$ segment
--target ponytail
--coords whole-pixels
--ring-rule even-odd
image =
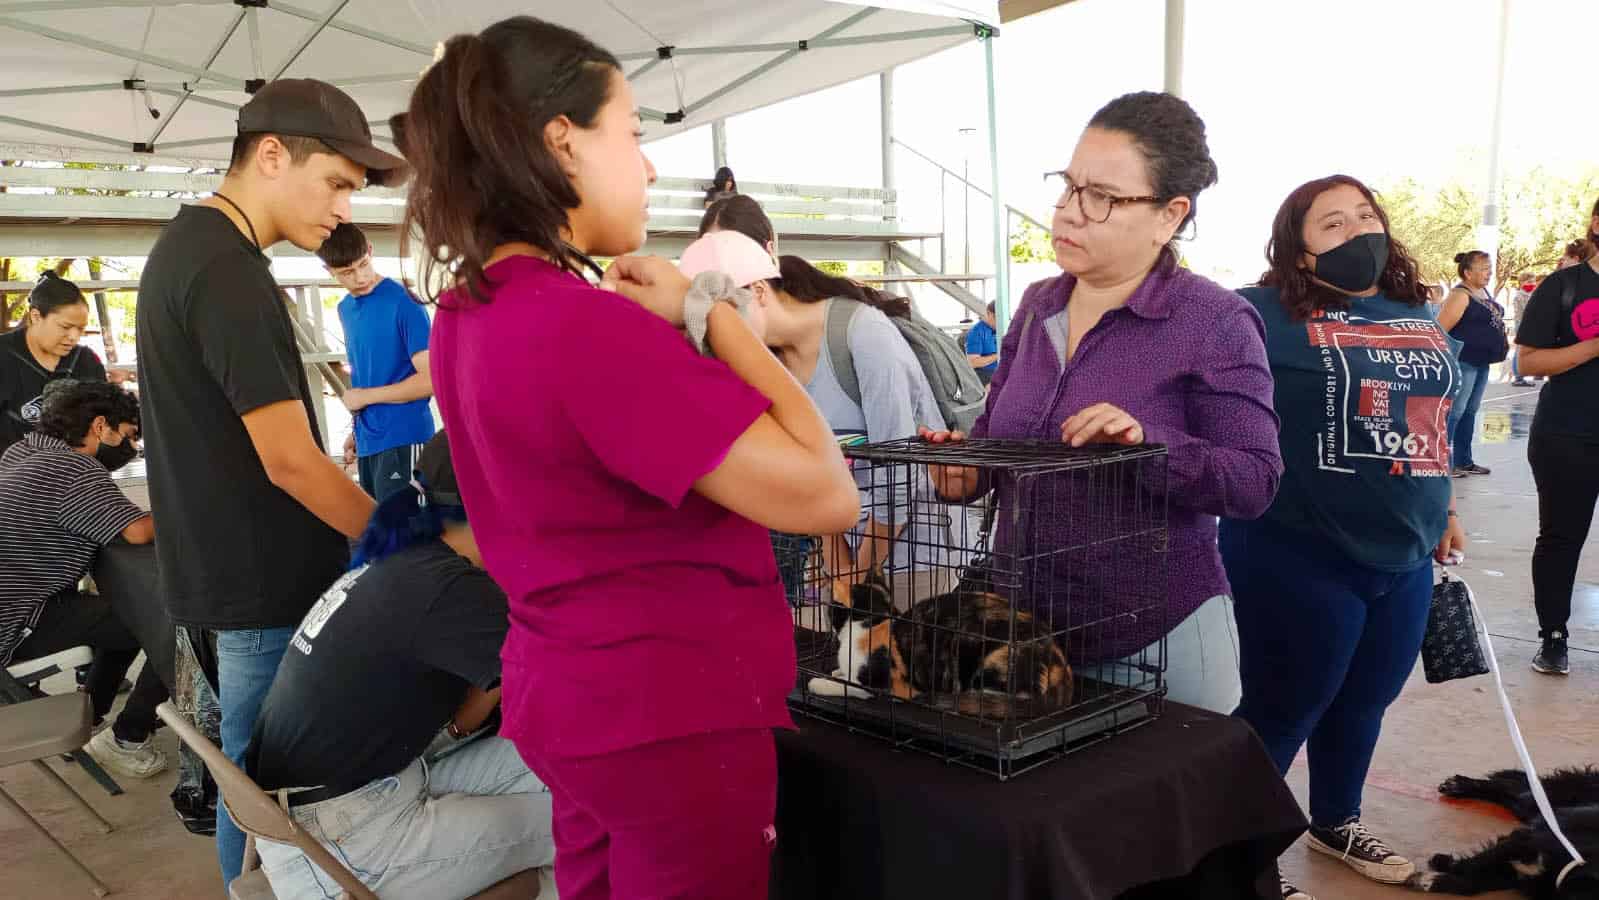
[[[818,302],[836,297],[852,299],[877,309],[890,317],[910,319],[912,311],[910,299],[885,293],[847,278],[828,274],[816,268],[800,257],[785,255],[779,258],[780,278],[771,281],[775,288],[803,302]]]
[[[486,302],[488,294],[484,269],[496,246],[515,241],[526,242],[564,269],[579,274],[585,258],[561,238],[571,210],[581,205],[580,195],[544,141],[544,127],[561,115],[583,128],[590,128],[609,97],[613,75],[621,69],[615,57],[571,29],[521,15],[494,24],[478,35],[457,35],[444,43],[442,56],[417,82],[407,111],[390,119],[396,142],[415,172],[402,231],[402,255],[408,254],[411,234],[419,233],[424,247],[423,282],[431,300],[442,282],[462,283],[471,297]]]
[[[74,282],[64,279],[54,271],[47,269],[39,277],[28,298],[29,307],[45,317],[64,307],[80,304],[87,305],[87,301],[79,288]]]

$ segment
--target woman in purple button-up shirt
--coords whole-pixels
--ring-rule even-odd
[[[1216,546],[1217,517],[1251,518],[1263,512],[1273,498],[1282,469],[1261,318],[1240,296],[1179,266],[1170,242],[1194,217],[1195,198],[1216,179],[1201,120],[1185,102],[1168,94],[1140,93],[1117,98],[1094,115],[1061,179],[1065,182],[1052,224],[1053,245],[1063,273],[1027,289],[1004,338],[987,410],[972,432],[975,437],[1064,440],[1070,443],[1165,444],[1168,449],[1169,502],[1168,614],[1164,622],[1138,618],[1128,608],[1093,646],[1107,660],[1134,654],[1169,633],[1167,682],[1173,699],[1229,713],[1239,698],[1236,641],[1226,580]],[[1137,597],[1138,590],[1117,590],[1117,579],[1131,577],[1111,566],[1106,571],[1070,574],[1114,607],[1117,597]],[[1061,543],[1079,540],[1066,517],[1054,531],[1047,523],[1035,541],[1057,532]],[[1050,592],[1062,600],[1085,593],[1077,588]],[[1104,661],[1078,658],[1075,665]]]

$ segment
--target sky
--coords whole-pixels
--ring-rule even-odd
[[[1425,181],[1457,173],[1485,187],[1500,3],[1494,0],[1188,0],[1183,93],[1207,124],[1210,148],[1220,170],[1220,183],[1200,198],[1196,237],[1185,251],[1194,267],[1228,284],[1242,284],[1259,274],[1271,218],[1290,189],[1306,180],[1341,171],[1378,185],[1409,175]],[[1044,222],[1054,198],[1040,177],[1045,170],[1064,168],[1080,131],[1097,108],[1121,93],[1163,87],[1163,0],[1082,0],[1005,26],[995,46],[1001,197]],[[1590,4],[1581,0],[1515,0],[1507,54],[1502,168],[1509,174],[1540,164],[1556,174],[1595,160],[1599,120],[1582,110],[1591,68]],[[872,77],[733,118],[727,123],[729,164],[746,180],[880,186],[878,79]],[[989,184],[983,49],[974,43],[901,67],[895,75],[894,132],[898,139],[958,171],[969,157],[974,182]],[[663,174],[708,178],[712,151],[708,127],[649,143],[646,151]],[[900,151],[897,166],[902,207],[936,211],[937,182],[931,168]],[[990,246],[977,239],[975,270],[991,257]],[[974,216],[973,229],[986,236],[990,220]],[[979,129],[976,140],[960,137],[963,126]]]
[[[1264,269],[1264,248],[1273,214],[1293,186],[1337,171],[1352,174],[1376,186],[1408,176],[1427,182],[1456,175],[1485,188],[1500,0],[1188,0],[1183,94],[1204,120],[1221,180],[1198,199],[1197,233],[1183,250],[1193,268],[1230,287],[1248,284]],[[1086,122],[1101,105],[1124,92],[1162,89],[1164,0],[1081,0],[1005,26],[995,44],[1001,197],[1046,224],[1056,195],[1042,181],[1043,171],[1063,169]],[[1590,0],[1514,0],[1504,92],[1503,171],[1511,175],[1540,164],[1553,174],[1572,174],[1599,155],[1599,120],[1583,108],[1591,66]],[[879,79],[874,76],[731,118],[727,124],[729,162],[741,180],[875,187],[881,185]],[[896,69],[893,132],[897,139],[958,172],[969,162],[972,182],[988,187],[986,88],[982,46],[974,42]],[[713,170],[709,126],[646,143],[646,151],[663,176],[709,179]],[[901,213],[937,231],[938,177],[935,169],[902,150],[895,155]],[[973,195],[973,272],[993,272],[991,230],[983,199]],[[936,321],[962,313],[935,292],[918,290]],[[282,260],[277,267],[286,278],[320,275],[314,260]],[[1028,281],[1054,273],[1051,263],[1017,268],[1012,298]],[[960,230],[959,195],[953,185],[945,199],[952,230]],[[960,268],[960,238],[951,237],[952,268]]]

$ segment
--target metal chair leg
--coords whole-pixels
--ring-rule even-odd
[[[114,827],[108,822],[74,789],[57,773],[41,760],[35,760],[31,763],[49,778],[55,782],[72,798],[75,803],[97,823],[102,833],[110,833]]]
[[[78,765],[111,796],[120,796],[125,792],[120,786],[86,750],[82,748],[63,758]]]
[[[69,850],[52,835],[4,790],[0,788],[0,803],[14,812],[49,842],[76,867],[93,886],[94,894],[98,897],[104,897],[110,893],[109,888],[102,882]]]

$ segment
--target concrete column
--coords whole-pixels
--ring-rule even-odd
[[[1165,7],[1164,80],[1164,90],[1175,96],[1182,96],[1184,34],[1185,36],[1185,0],[1166,0]]]
[[[1492,106],[1492,114],[1483,211],[1478,237],[1482,249],[1487,251],[1496,267],[1500,219],[1501,163],[1501,148],[1503,133],[1503,104],[1507,62],[1507,48],[1511,15],[1511,0],[1500,0],[1496,61],[1496,75]]]

